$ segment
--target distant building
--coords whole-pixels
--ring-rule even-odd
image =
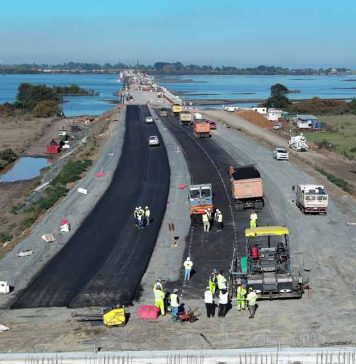
[[[302,115],[297,115],[296,122],[297,127],[300,129],[306,129],[317,130],[321,129],[321,123],[318,119],[318,118],[312,115],[304,114],[300,114]]]
[[[277,121],[282,117],[283,113],[283,111],[278,109],[270,108],[269,108],[267,112],[267,116],[266,116],[268,120],[273,121]]]
[[[252,110],[259,113],[259,114],[263,114],[266,115],[267,113],[267,108],[265,107],[253,107],[248,110]]]

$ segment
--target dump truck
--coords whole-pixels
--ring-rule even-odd
[[[198,185],[191,185],[189,188],[189,203],[190,215],[192,223],[198,223],[202,222],[202,215],[206,209],[210,209],[212,213],[214,207],[213,204],[212,184],[200,184]]]
[[[193,120],[193,117],[191,112],[187,111],[181,111],[179,114],[179,119],[181,124],[184,125],[191,125]]]
[[[230,284],[231,294],[235,297],[238,284],[243,283],[248,290],[250,286],[260,299],[301,298],[308,283],[305,273],[303,260],[300,254],[295,254],[291,257],[289,245],[289,231],[287,227],[281,226],[267,226],[245,229],[245,251],[241,254],[235,249],[230,271]]]
[[[231,166],[229,169],[229,172],[231,184],[232,193],[235,203],[235,208],[238,210],[242,210],[246,208],[262,209],[264,205],[263,181],[257,168],[253,165],[248,165],[246,166],[235,167]]]
[[[178,115],[183,109],[182,105],[178,104],[174,103],[176,104],[173,104],[171,110],[172,110],[172,114],[176,116],[178,116]]]
[[[211,126],[210,128],[210,123],[206,121],[196,121],[194,124],[194,132],[195,136],[199,138],[210,137],[210,132]]]
[[[296,204],[299,209],[305,214],[313,213],[316,214],[327,214],[328,202],[328,195],[324,186],[323,185],[307,184],[301,184],[292,187],[296,193]]]

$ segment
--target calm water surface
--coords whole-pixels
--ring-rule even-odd
[[[50,161],[46,158],[22,157],[16,161],[12,168],[2,175],[0,175],[0,182],[13,182],[18,181],[29,180],[34,178],[40,175],[40,170],[50,165]]]
[[[300,90],[300,93],[293,93],[289,94],[289,98],[294,99],[302,99],[314,97],[327,98],[349,98],[356,97],[356,75],[330,76],[267,76],[223,75],[219,76],[191,75],[186,75],[182,76],[160,76],[162,86],[179,93],[184,93],[180,97],[183,99],[239,99],[245,100],[250,99],[264,99],[269,97],[271,86],[276,83],[280,83],[285,85],[292,90]],[[173,79],[184,80],[188,79],[195,82],[180,83],[170,82]],[[167,82],[163,81],[167,78]]]
[[[93,89],[99,93],[99,96],[81,96],[65,97],[64,112],[66,116],[89,115],[98,115],[115,107],[115,105],[106,102],[105,100],[118,99],[113,94],[121,90],[122,84],[118,82],[118,76],[110,74],[111,75],[82,74],[78,75],[74,74],[36,74],[22,75],[16,74],[14,75],[0,75],[0,103],[9,102],[14,102],[16,98],[17,89],[20,83],[44,84],[48,86],[56,85],[57,86],[69,86],[72,84],[77,84],[81,87],[87,89]]]

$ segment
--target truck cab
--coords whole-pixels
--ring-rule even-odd
[[[310,213],[323,214],[327,214],[328,202],[328,195],[324,186],[323,185],[305,184],[300,184],[296,186],[296,204],[299,209],[305,214]]]
[[[196,222],[201,221],[201,216],[207,208],[213,211],[213,203],[212,184],[200,184],[198,185],[191,185],[189,188],[189,202],[190,214],[192,222]]]

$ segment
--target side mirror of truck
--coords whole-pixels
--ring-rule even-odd
[[[295,185],[292,186],[292,190],[294,193],[295,189]]]

